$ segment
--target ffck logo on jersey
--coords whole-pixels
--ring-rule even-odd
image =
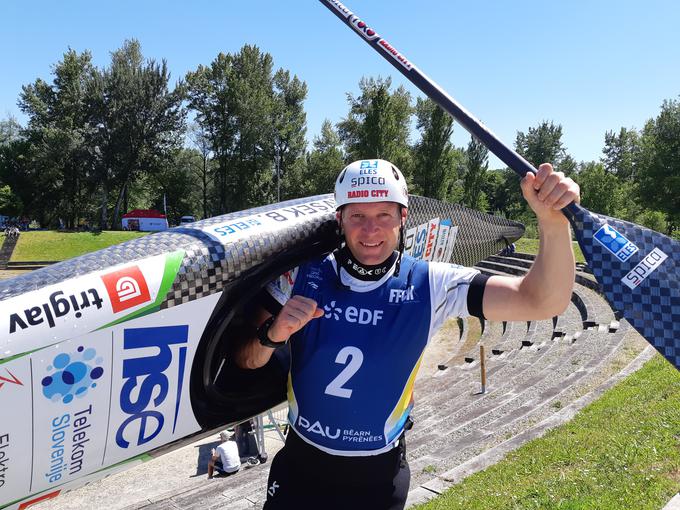
[[[143,303],[151,300],[151,298],[145,278],[139,267],[135,265],[118,271],[101,276],[110,298],[113,312],[116,313]]]
[[[390,289],[389,303],[401,303],[414,300],[414,286],[412,285],[404,289]]]
[[[357,323],[362,325],[366,325],[370,324],[374,326],[378,324],[376,323],[383,318],[384,310],[373,310],[361,308],[357,308],[353,306],[349,306],[343,310],[342,308],[336,306],[336,301],[331,301],[329,305],[324,305],[324,318],[329,319],[333,319],[337,321],[344,320],[350,323]]]

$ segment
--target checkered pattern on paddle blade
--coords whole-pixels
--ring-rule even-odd
[[[568,216],[573,226],[580,246],[609,303],[651,344],[676,367],[680,370],[680,266],[680,243],[664,235],[638,225],[602,215],[592,213],[578,206],[571,205]]]

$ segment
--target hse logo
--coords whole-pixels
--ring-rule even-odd
[[[65,404],[72,402],[74,397],[83,398],[91,388],[96,387],[96,382],[104,373],[102,366],[97,366],[104,362],[102,358],[98,357],[94,348],[86,348],[79,346],[74,354],[61,353],[55,356],[51,365],[47,365],[47,371],[51,373],[43,378],[41,382],[43,395],[54,403],[60,401]]]
[[[414,300],[414,286],[412,285],[404,289],[390,289],[389,303],[400,303]]]
[[[117,271],[101,276],[111,301],[113,312],[116,313],[151,300],[147,284],[143,274],[137,265]]]
[[[336,306],[336,301],[331,301],[330,305],[325,305],[324,308],[325,313],[323,318],[330,319],[332,318],[337,321],[344,320],[350,323],[357,323],[363,325],[370,324],[374,326],[378,324],[376,323],[383,318],[384,310],[372,310],[360,308],[358,309],[352,306],[347,307],[344,311],[340,308]]]
[[[118,446],[127,449],[131,443],[137,447],[154,439],[164,427],[165,415],[160,409],[167,398],[171,386],[177,386],[172,407],[174,433],[178,418],[184,377],[188,336],[188,325],[125,329],[123,345],[125,358],[122,367],[123,382],[119,399],[120,409],[129,416],[121,423],[116,432],[115,439]],[[174,360],[177,372],[167,374]],[[175,351],[172,346],[179,346]]]
[[[628,260],[632,255],[638,251],[638,247],[617,231],[612,227],[606,224],[594,233],[594,238],[621,261],[624,262]]]

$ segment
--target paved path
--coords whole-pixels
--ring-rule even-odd
[[[10,259],[17,242],[18,237],[9,237],[5,236],[2,246],[0,248],[0,269],[5,269],[7,263]]]

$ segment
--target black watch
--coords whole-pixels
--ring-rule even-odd
[[[272,341],[268,336],[268,332],[271,326],[274,322],[276,317],[272,316],[265,320],[262,324],[257,331],[257,337],[261,345],[271,348],[275,349],[283,346],[287,344],[288,340],[277,342]]]

